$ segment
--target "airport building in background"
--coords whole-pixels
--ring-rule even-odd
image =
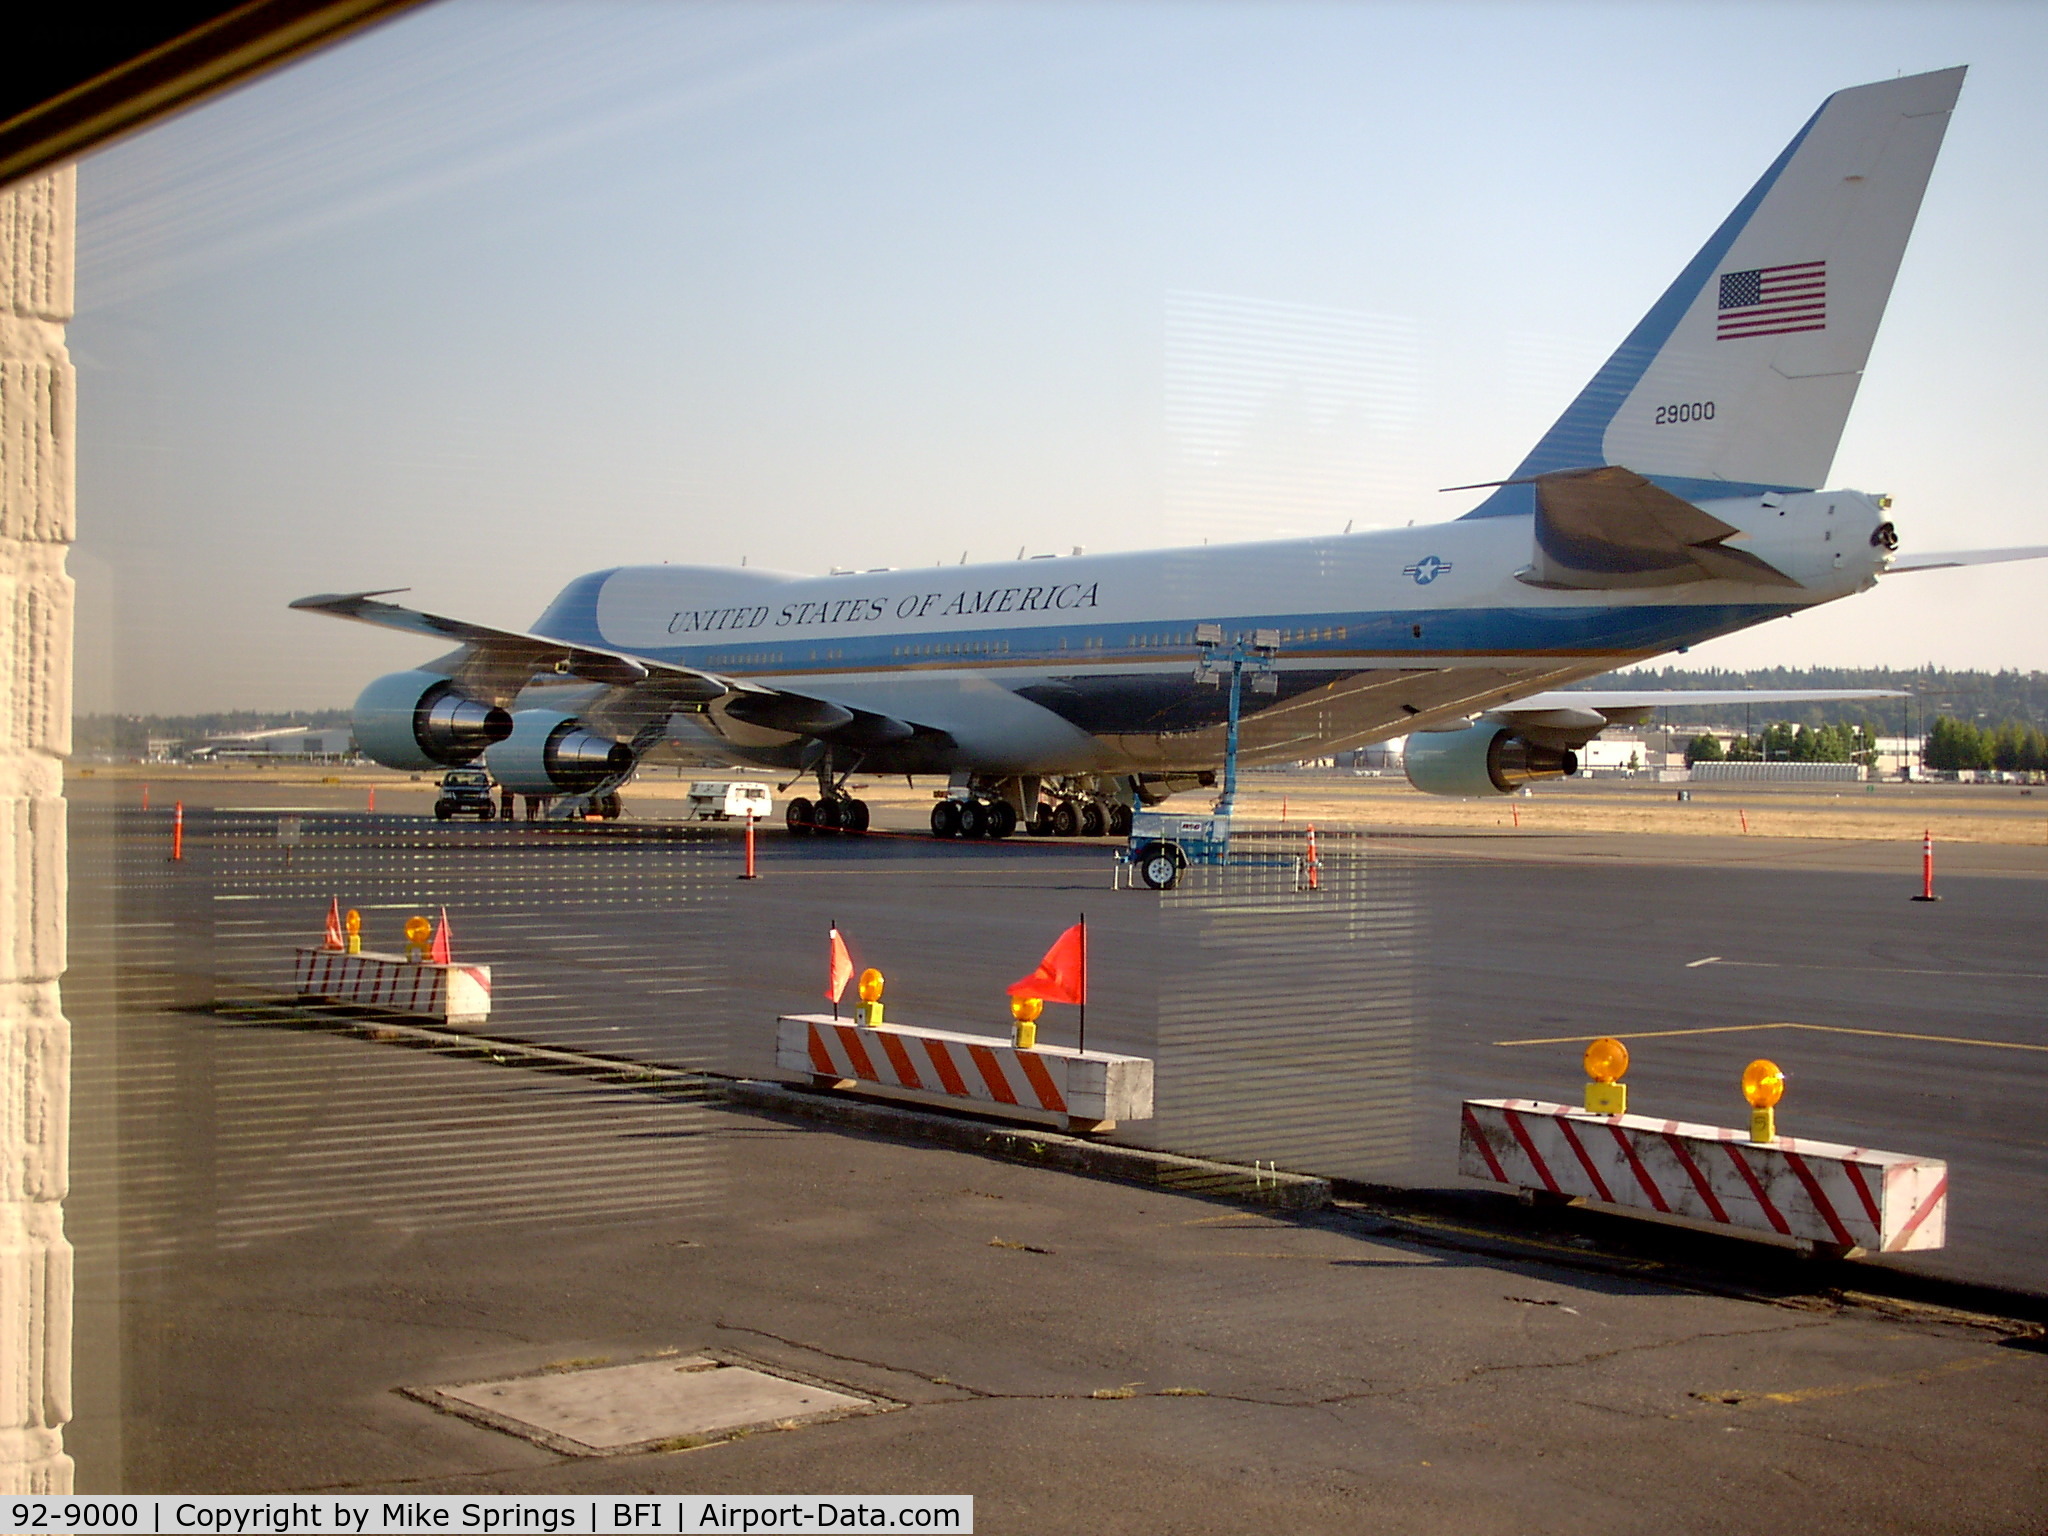
[[[305,760],[331,762],[354,755],[357,750],[351,727],[281,726],[249,732],[208,737],[197,743],[181,743],[164,757],[179,756],[195,761],[258,760],[262,761]],[[151,739],[151,757],[156,757],[157,740]]]

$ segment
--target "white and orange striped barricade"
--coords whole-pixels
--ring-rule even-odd
[[[1458,1168],[1463,1176],[1523,1189],[1714,1224],[1740,1232],[1778,1235],[1823,1252],[1903,1252],[1944,1246],[1948,1180],[1945,1161],[1785,1136],[1760,1144],[1735,1129],[1659,1120],[1635,1114],[1598,1115],[1573,1106],[1521,1099],[1476,1099],[1463,1103]]]
[[[484,1023],[490,1014],[492,985],[490,966],[409,961],[401,956],[370,952],[351,954],[318,946],[301,946],[296,950],[295,991],[300,998],[315,998],[384,1012],[424,1017],[449,1026],[474,1026]]]
[[[822,1015],[797,1015],[778,1019],[777,1062],[784,1071],[807,1074],[820,1086],[885,1088],[916,1099],[1034,1120],[1061,1119],[1069,1130],[1096,1131],[1111,1129],[1118,1121],[1151,1119],[1153,1112],[1153,1061],[1148,1058],[1046,1045],[1023,1049],[1002,1038],[886,1023],[872,1028]]]

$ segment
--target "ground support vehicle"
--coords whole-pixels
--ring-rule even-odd
[[[694,819],[723,821],[750,817],[765,821],[772,811],[773,801],[770,786],[764,783],[750,782],[701,781],[691,783],[688,800],[689,814]]]
[[[1118,852],[1118,863],[1129,866],[1137,882],[1153,890],[1173,889],[1189,865],[1222,865],[1228,861],[1231,826],[1230,815],[1213,813],[1190,814],[1155,810],[1134,811],[1126,847]]]

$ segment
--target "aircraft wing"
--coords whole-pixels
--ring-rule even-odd
[[[289,607],[456,643],[470,650],[444,669],[464,689],[491,702],[509,705],[531,680],[549,675],[630,690],[630,697],[615,700],[608,708],[619,718],[649,719],[678,705],[720,702],[725,713],[745,723],[788,734],[825,738],[861,747],[902,740],[929,729],[889,717],[737,678],[608,649],[431,614],[375,600],[401,588],[374,592],[313,595],[293,601]]]
[[[1579,744],[1611,725],[1643,723],[1658,708],[1770,703],[1855,701],[1902,697],[1904,690],[1868,689],[1742,690],[1653,689],[1636,691],[1556,691],[1534,694],[1484,712],[1481,719],[1527,731],[1541,732]]]
[[[2031,546],[1955,552],[1936,552],[1898,557],[1886,568],[1885,575],[2041,558],[2048,558],[2048,546]]]
[[[1902,689],[1687,690],[1667,688],[1632,691],[1555,691],[1529,695],[1491,712],[1499,713],[1560,708],[1582,708],[1602,711],[1662,707],[1684,707],[1748,703],[1835,702],[1905,696]]]
[[[293,601],[290,607],[478,648],[477,654],[464,663],[461,672],[488,671],[496,679],[517,677],[512,692],[536,674],[553,673],[565,678],[618,686],[642,683],[658,676],[665,682],[682,685],[678,692],[704,701],[737,691],[760,691],[753,685],[707,672],[637,658],[624,653],[435,615],[375,600],[398,588],[377,592],[313,595]]]

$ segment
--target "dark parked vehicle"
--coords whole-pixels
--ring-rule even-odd
[[[457,816],[473,815],[486,822],[493,820],[496,814],[492,784],[487,772],[479,769],[454,769],[444,775],[435,809],[437,819],[445,821]]]

